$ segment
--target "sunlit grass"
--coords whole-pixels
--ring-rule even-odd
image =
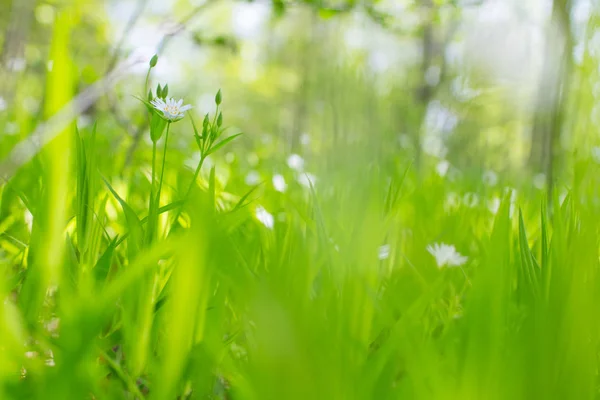
[[[598,398],[599,280],[600,203],[597,196],[598,165],[577,160],[573,177],[549,194],[524,179],[512,187],[490,170],[462,175],[448,164],[429,160],[418,167],[372,136],[324,150],[318,159],[283,153],[275,172],[264,166],[250,181],[242,168],[230,167],[228,180],[220,170],[223,153],[246,137],[228,129],[222,109],[228,100],[218,91],[211,114],[167,112],[152,100],[169,96],[168,86],[160,87],[139,103],[149,122],[149,141],[140,143],[134,164],[123,169],[102,142],[117,135],[100,122],[83,129],[70,126],[0,188],[0,266],[2,270],[0,320],[0,399],[146,398],[293,399],[355,399],[408,398],[431,399]],[[72,87],[65,31],[69,23],[59,19],[52,49],[54,72],[48,75],[45,117],[56,113],[73,95],[62,87]],[[183,137],[198,155],[192,169],[172,143]]]

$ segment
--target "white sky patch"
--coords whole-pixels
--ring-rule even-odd
[[[231,27],[234,33],[238,37],[248,39],[254,39],[260,35],[265,24],[270,15],[271,9],[267,2],[261,3],[256,2],[250,3],[240,2],[242,3],[235,3],[232,10]]]

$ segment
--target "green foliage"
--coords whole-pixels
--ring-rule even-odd
[[[363,68],[367,52],[350,54],[342,63],[335,40],[350,11],[362,12],[380,28],[393,26],[393,17],[377,8],[379,2],[305,0],[310,12],[299,16],[288,40],[267,49],[263,75],[248,83],[239,79],[241,67],[219,59],[218,69],[228,76],[208,110],[186,112],[189,118],[173,117],[155,107],[155,100],[182,94],[177,83],[153,85],[159,55],[150,58],[145,82],[136,83],[136,93],[143,93],[133,109],[124,108],[130,128],[120,129],[111,92],[88,113],[98,121],[89,127],[68,125],[36,153],[35,158],[0,183],[0,399],[312,399],[552,399],[598,399],[600,327],[597,316],[600,288],[598,247],[600,242],[599,166],[586,155],[570,153],[554,188],[538,189],[515,163],[518,142],[487,143],[519,129],[511,110],[490,93],[466,102],[452,100],[446,91],[424,102],[420,67],[411,68],[383,85]],[[0,129],[17,124],[20,134],[0,136],[3,157],[33,128],[61,110],[73,98],[78,67],[70,33],[76,14],[67,1],[54,20],[50,51],[55,69],[43,68],[44,109],[39,115],[28,115],[16,101],[0,117]],[[445,104],[460,117],[460,125],[445,140],[448,161],[421,153],[431,105]],[[237,45],[228,35],[194,36],[196,44]],[[272,16],[281,17],[298,12],[290,1],[273,0]],[[457,9],[457,1],[431,1],[431,9]],[[501,170],[493,182],[481,179],[492,165]],[[202,93],[192,78],[186,96]],[[495,133],[472,140],[472,132]]]

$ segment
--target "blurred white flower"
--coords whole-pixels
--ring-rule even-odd
[[[300,142],[301,144],[306,146],[306,145],[310,144],[310,135],[307,133],[303,133],[300,137]]]
[[[540,174],[536,174],[533,178],[533,184],[537,189],[541,190],[545,187],[546,181],[546,177],[544,173],[538,173]]]
[[[440,177],[444,177],[447,173],[449,169],[450,165],[450,163],[446,160],[441,160],[436,166],[436,171]]]
[[[317,179],[318,178],[314,175],[309,173],[301,173],[297,178],[298,183],[307,188],[310,188],[312,184],[312,186],[316,185]]]
[[[488,201],[488,208],[494,215],[497,214],[501,204],[501,200],[497,197],[494,197],[494,198]]]
[[[516,202],[518,194],[516,189],[509,187],[505,187],[505,194],[511,193],[510,194],[510,206],[509,213],[510,217],[512,217],[514,213],[516,206]]]
[[[593,146],[591,150],[592,156],[595,162],[600,163],[600,147],[596,146]]]
[[[463,198],[463,203],[468,207],[472,208],[476,207],[479,203],[479,198],[477,194],[475,193],[466,193]]]
[[[449,192],[446,196],[445,202],[444,204],[444,208],[446,212],[453,210],[459,207],[460,203],[460,199],[457,193],[453,192]]]
[[[27,209],[25,209],[24,214],[24,221],[27,226],[30,233],[32,230],[33,220],[33,216],[29,210]]]
[[[0,97],[0,112],[6,110],[7,108],[7,104],[4,98]]]
[[[255,210],[255,215],[258,220],[266,227],[270,229],[273,229],[274,223],[274,218],[272,214],[271,214],[267,211],[261,206],[257,206]]]
[[[483,178],[482,176],[483,182],[484,184],[491,187],[495,186],[498,182],[498,178],[496,173],[492,170],[488,170],[483,173]]]
[[[181,98],[178,102],[172,98],[168,98],[166,101],[160,98],[156,98],[151,101],[151,103],[154,107],[154,108],[162,112],[165,118],[171,121],[176,121],[182,119],[184,116],[185,111],[187,111],[193,107],[190,105],[183,105],[183,101]]]
[[[287,185],[283,176],[279,174],[273,175],[272,182],[275,189],[276,190],[280,192],[285,192],[286,188],[287,190]]]
[[[468,261],[468,257],[464,256],[457,252],[454,246],[442,243],[441,244],[435,243],[432,245],[427,245],[427,251],[434,257],[435,257],[438,268],[449,267],[454,267],[462,265]]]
[[[287,163],[289,167],[299,172],[303,171],[304,165],[304,159],[300,156],[296,154],[291,154],[287,159]]]
[[[384,260],[388,258],[390,253],[390,246],[391,245],[387,244],[379,247],[378,252],[378,256],[379,260]]]
[[[568,192],[567,191],[563,189],[559,195],[559,204],[562,205],[568,194]]]
[[[260,175],[257,171],[253,170],[246,175],[245,179],[245,183],[250,186],[257,185],[260,181]]]

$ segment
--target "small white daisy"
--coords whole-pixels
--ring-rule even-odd
[[[449,267],[453,267],[460,266],[467,262],[468,257],[464,256],[457,252],[454,246],[442,243],[441,244],[435,243],[432,245],[427,245],[427,251],[434,257],[435,257],[438,268]]]
[[[156,98],[151,101],[151,103],[154,107],[154,108],[162,112],[165,118],[171,121],[175,121],[179,120],[184,117],[185,112],[193,107],[190,105],[183,105],[183,100],[176,101],[175,99],[171,98],[166,99],[166,101],[160,98]]]

